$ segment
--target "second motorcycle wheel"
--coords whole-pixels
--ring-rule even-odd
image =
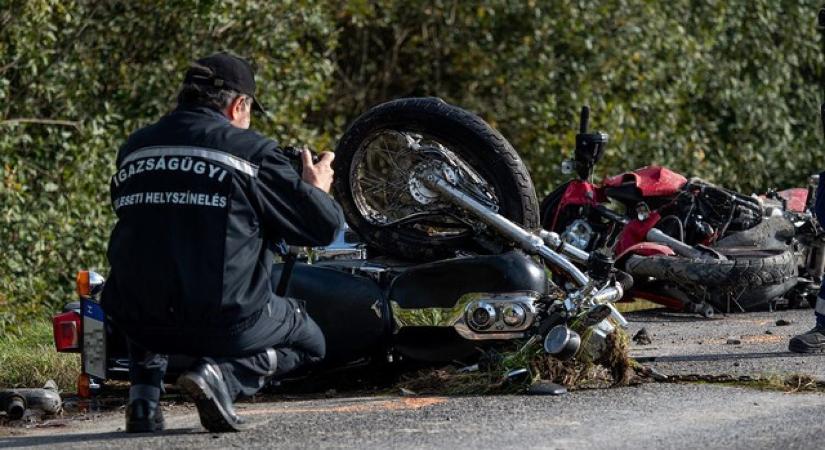
[[[436,163],[449,164],[462,179],[462,191],[505,217],[527,228],[537,228],[539,224],[538,206],[534,187],[526,167],[507,140],[478,116],[436,98],[408,98],[388,102],[374,107],[356,119],[344,134],[336,147],[334,192],[343,209],[349,224],[367,244],[383,253],[406,259],[427,260],[454,256],[457,250],[479,253],[496,253],[504,249],[497,247],[491,233],[485,233],[485,226],[456,207],[442,200],[419,181],[416,175]]]
[[[725,312],[736,312],[736,305],[746,310],[754,310],[765,306],[772,300],[783,295],[794,286],[798,275],[796,261],[792,252],[786,249],[719,248],[718,251],[728,258],[724,260],[708,260],[671,256],[632,256],[624,263],[624,269],[633,276],[648,277],[673,282],[677,284],[702,287],[712,294],[710,299],[719,310]],[[735,306],[729,308],[728,303]]]

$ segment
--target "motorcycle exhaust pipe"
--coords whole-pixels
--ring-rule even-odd
[[[25,399],[22,395],[12,391],[0,392],[0,411],[4,411],[9,419],[14,420],[19,420],[24,416],[27,406]]]
[[[62,401],[56,386],[52,382],[48,382],[44,388],[36,388],[6,389],[0,390],[0,410],[6,411],[8,417],[14,420],[22,418],[26,410],[36,410],[48,415],[56,415],[62,410]]]
[[[588,284],[591,279],[569,260],[546,245],[543,239],[528,231],[501,215],[493,212],[483,205],[468,195],[455,188],[448,182],[441,177],[434,174],[429,174],[424,179],[426,185],[453,202],[475,214],[478,218],[496,229],[504,235],[518,244],[521,248],[529,253],[538,255],[563,271],[580,287]]]

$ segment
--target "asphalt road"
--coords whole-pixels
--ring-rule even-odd
[[[814,324],[813,311],[809,309],[727,315],[712,320],[690,315],[656,312],[632,314],[629,332],[633,335],[644,326],[653,341],[650,345],[634,345],[630,353],[640,361],[668,374],[695,374],[712,375],[729,374],[735,376],[748,375],[754,377],[765,377],[796,373],[809,375],[825,381],[825,356],[813,356],[790,353],[787,349],[789,338],[812,328]],[[788,325],[777,326],[777,320],[789,321]]]
[[[663,448],[818,448],[825,428],[821,415],[825,407],[825,395],[757,390],[750,388],[695,383],[689,384],[651,384],[617,389],[578,391],[559,397],[498,396],[494,397],[366,397],[241,403],[238,410],[252,421],[255,427],[243,433],[216,435],[203,431],[191,406],[166,406],[168,432],[152,435],[127,435],[121,431],[123,424],[122,410],[104,414],[92,420],[53,421],[54,428],[0,430],[0,447],[16,448],[43,446],[63,448],[225,448],[229,447],[328,448]],[[632,315],[631,332],[646,326],[653,344],[633,347],[632,352],[665,373],[759,375],[802,373],[823,377],[825,356],[794,356],[786,352],[787,336],[811,327],[812,311],[737,315],[710,321],[694,317],[644,313]],[[793,322],[781,328],[774,323],[779,318]],[[729,338],[742,342],[729,345]]]

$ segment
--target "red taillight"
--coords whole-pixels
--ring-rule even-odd
[[[81,315],[74,311],[69,311],[53,317],[53,329],[55,345],[58,352],[80,352],[80,339],[82,331]]]

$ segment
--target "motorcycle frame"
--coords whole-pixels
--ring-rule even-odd
[[[628,322],[613,304],[624,296],[624,291],[620,283],[610,283],[606,286],[597,286],[597,281],[592,279],[578,268],[568,257],[580,261],[589,261],[589,254],[562,241],[556,233],[550,232],[535,234],[495,212],[454,186],[448,179],[457,179],[450,173],[442,174],[435,170],[431,170],[422,176],[422,182],[429,188],[438,193],[446,200],[471,212],[475,216],[521,247],[527,253],[537,256],[550,265],[562,271],[579,289],[569,294],[565,301],[565,306],[571,311],[603,304],[611,310],[611,316],[621,327],[627,327]],[[449,167],[442,167],[441,171],[450,171]],[[554,248],[546,244],[552,244]]]

